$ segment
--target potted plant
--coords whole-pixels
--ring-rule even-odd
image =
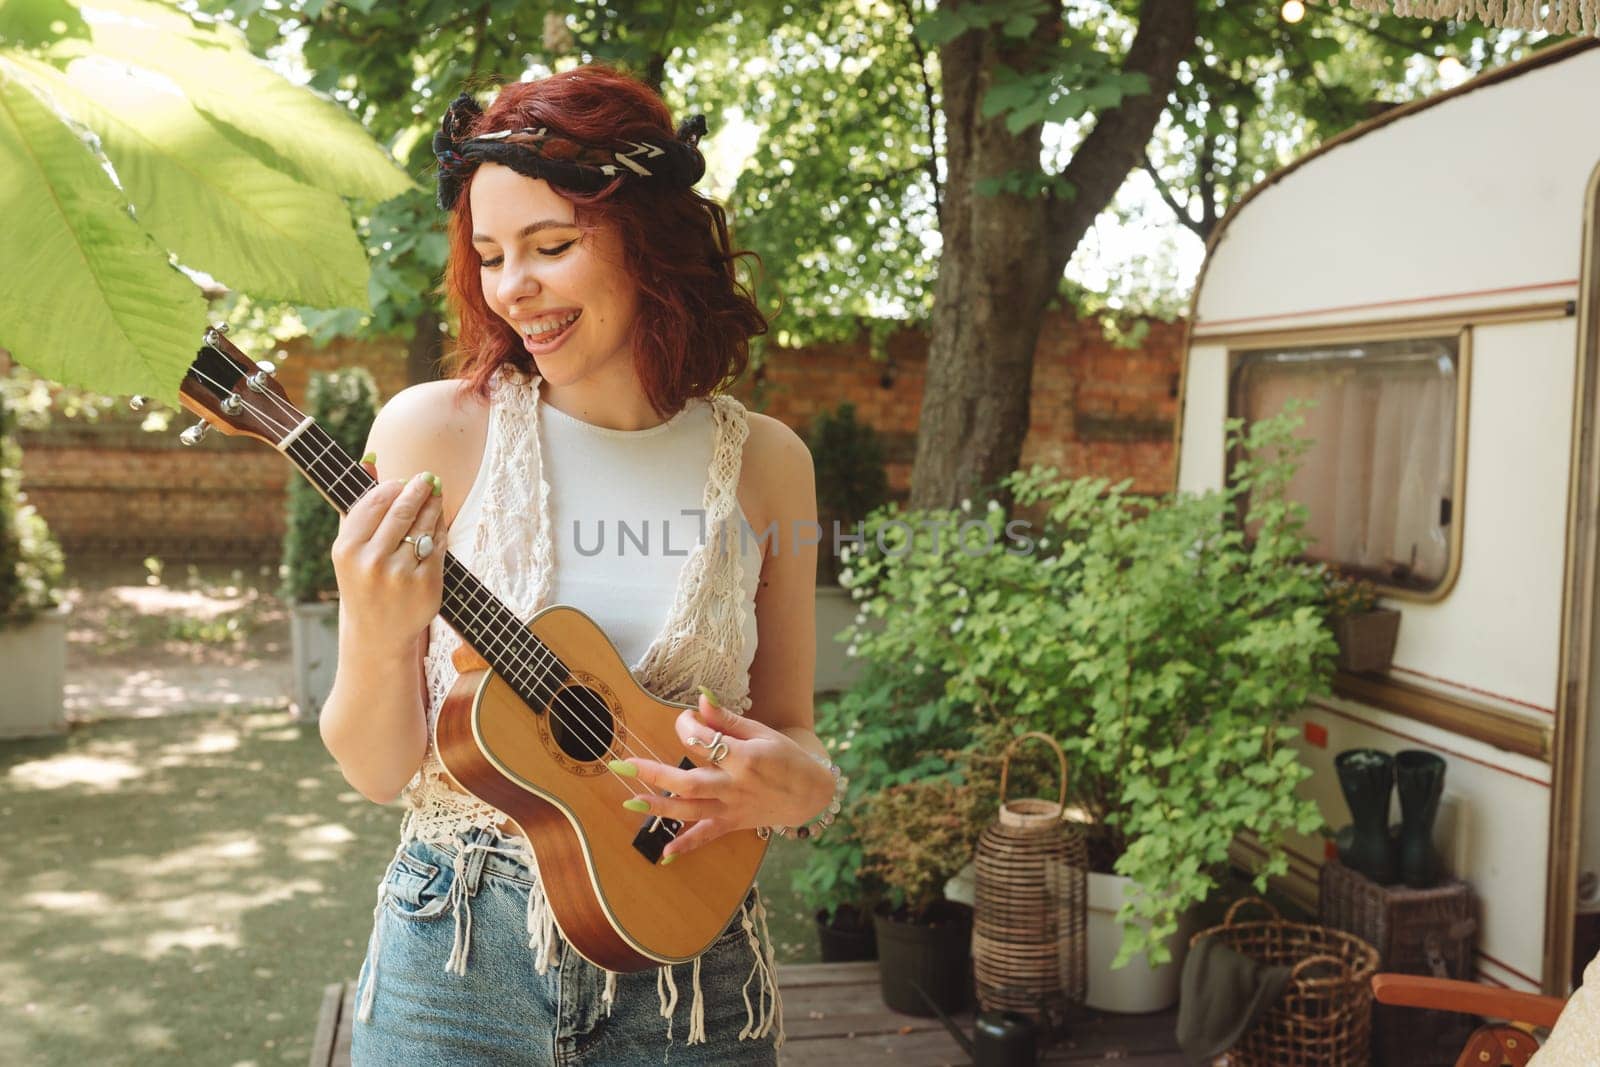
[[[60,587],[64,570],[62,554],[43,519],[21,493],[20,447],[15,441],[4,395],[0,392],[0,677],[6,678],[6,698],[0,702],[0,737],[13,738],[55,734],[65,731],[64,694],[67,607],[61,602]]]
[[[287,487],[287,519],[283,555],[285,596],[291,603],[291,642],[295,681],[294,700],[297,717],[316,719],[332,685],[337,659],[337,584],[330,553],[338,532],[339,516],[304,477],[293,477]],[[306,410],[347,454],[360,457],[377,408],[377,388],[369,372],[359,367],[312,374],[308,384]]]
[[[950,761],[939,751],[965,743],[969,732],[953,706],[944,702],[926,677],[915,674],[908,665],[866,663],[858,683],[817,705],[817,733],[828,741],[833,759],[852,783],[841,813],[828,833],[807,846],[805,862],[792,873],[791,887],[815,912],[824,961],[876,958],[876,934],[872,916],[888,892],[882,881],[866,870],[857,817],[864,799],[896,785],[952,770]]]
[[[1385,672],[1390,668],[1402,615],[1398,610],[1378,608],[1376,587],[1369,581],[1328,565],[1324,571],[1327,621],[1338,647],[1337,665],[1340,670],[1352,672]]]
[[[1174,1002],[1188,916],[1229,871],[1231,842],[1247,831],[1266,855],[1255,875],[1259,887],[1287,870],[1284,835],[1315,832],[1322,823],[1315,804],[1295,794],[1309,773],[1289,743],[1296,734],[1288,719],[1330,684],[1334,645],[1321,620],[1319,573],[1305,564],[1304,513],[1283,495],[1304,445],[1293,437],[1294,416],[1228,427],[1240,455],[1230,487],[1212,492],[1141,500],[1102,479],[1067,479],[1038,468],[1008,478],[1007,486],[1039,524],[1024,526],[998,503],[903,515],[887,509],[873,517],[887,550],[870,545],[845,578],[879,628],[856,627],[851,638],[865,657],[935,677],[944,697],[974,723],[997,722],[1045,732],[1061,741],[1072,769],[1072,799],[1091,834],[1089,1003],[1117,1010],[1152,1011]],[[968,532],[964,543],[990,541],[990,550],[970,552],[947,532],[950,524]],[[922,532],[945,524],[942,542]],[[1122,995],[1131,975],[1144,979]]]
[[[976,786],[945,778],[910,782],[890,787],[864,799],[853,820],[863,851],[862,874],[882,881],[886,898],[874,913],[882,997],[891,1010],[922,1016],[935,1014],[927,999],[949,1014],[963,1010],[972,998],[971,954],[972,908],[946,899],[942,887],[969,861],[981,829],[982,804]]]

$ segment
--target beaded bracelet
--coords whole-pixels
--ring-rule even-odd
[[[830,826],[842,808],[842,801],[848,787],[848,778],[841,775],[839,767],[825,756],[809,753],[807,754],[827,768],[834,779],[834,795],[825,809],[817,816],[798,827],[780,826],[757,828],[758,835],[765,840],[774,835],[785,837],[792,836],[801,840],[816,839]]]

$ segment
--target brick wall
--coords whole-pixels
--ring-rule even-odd
[[[1153,322],[1139,350],[1113,348],[1096,323],[1076,320],[1067,313],[1051,313],[1044,323],[1035,357],[1029,427],[1021,462],[1053,465],[1068,474],[1134,478],[1137,492],[1162,493],[1173,488],[1173,435],[1184,325]],[[854,403],[858,419],[874,426],[884,435],[891,490],[898,495],[908,492],[926,368],[928,337],[924,330],[903,330],[888,338],[886,361],[870,362],[866,343],[822,346],[786,353],[768,363],[757,380],[736,391],[744,401],[804,433],[812,417],[843,402]]]
[[[169,433],[148,433],[138,428],[142,417],[121,410],[92,423],[57,420],[48,429],[18,434],[23,451],[23,488],[69,554],[76,557],[155,556],[186,561],[223,559],[271,562],[278,559],[284,527],[284,485],[293,468],[277,452],[255,440],[212,432],[194,448],[182,446],[177,433],[195,420],[186,411],[175,416]],[[405,343],[349,343],[318,350],[303,342],[292,342],[275,351],[249,354],[278,363],[277,377],[294,403],[302,405],[311,372],[346,365],[364,365],[373,372],[383,398],[405,386]]]
[[[192,420],[184,414],[171,433],[140,432],[136,415],[121,413],[93,425],[58,421],[47,430],[22,434],[24,488],[71,555],[272,561],[277,559],[284,521],[283,486],[292,468],[278,454],[256,441],[212,433],[196,448],[181,447],[176,432]],[[1044,324],[1035,362],[1030,425],[1022,462],[1054,464],[1067,473],[1134,478],[1139,491],[1162,492],[1172,488],[1173,438],[1183,326],[1153,323],[1140,350],[1115,349],[1103,339],[1097,325],[1054,313]],[[905,329],[888,339],[889,362],[870,362],[865,341],[773,353],[758,379],[752,376],[736,391],[742,400],[805,433],[813,416],[846,401],[885,437],[891,488],[898,495],[908,491],[928,345],[925,331]],[[280,380],[295,403],[301,403],[310,372],[339,365],[363,364],[373,371],[384,399],[404,385],[404,343],[345,343],[320,351],[293,341],[277,353],[251,353],[278,361]]]

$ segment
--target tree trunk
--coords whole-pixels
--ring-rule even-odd
[[[954,506],[960,499],[980,496],[1015,466],[1028,427],[1031,374],[1042,312],[1055,287],[1041,267],[1048,257],[1046,199],[1019,193],[979,194],[975,187],[985,179],[1040,171],[1041,128],[1036,124],[1015,135],[1006,129],[1004,116],[984,119],[979,108],[997,65],[1026,70],[1032,52],[1057,37],[1058,26],[1042,19],[1031,41],[1019,41],[971,30],[940,48],[947,149],[947,176],[940,224],[942,247],[931,322],[931,339],[912,479],[912,507]]]
[[[1041,144],[1038,125],[1014,135],[1006,130],[1004,115],[984,120],[980,107],[996,66],[1029,70],[1037,50],[1050,48],[1059,35],[1059,21],[1042,18],[1031,40],[1021,41],[971,30],[940,48],[948,173],[940,225],[943,244],[931,323],[932,333],[912,480],[911,507],[953,507],[964,498],[981,498],[1018,465],[1029,424],[1032,369],[1043,313],[1078,242],[1140,159],[1166,102],[1180,61],[1195,45],[1195,0],[1143,0],[1137,33],[1122,69],[1146,74],[1151,90],[1102,113],[1062,174],[1073,190],[1071,197],[977,194],[977,183],[1013,172],[1039,173]]]

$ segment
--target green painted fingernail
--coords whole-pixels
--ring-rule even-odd
[[[368,451],[362,456],[361,461],[363,463],[375,463],[377,457],[375,451]]]
[[[435,474],[429,473],[426,476],[433,486],[432,495],[437,496],[442,495],[442,478]]]
[[[718,697],[706,686],[700,685],[698,688],[700,693],[706,697],[714,706],[721,707],[721,703]]]
[[[638,776],[638,767],[630,761],[624,760],[614,760],[609,762],[608,767],[614,773],[623,777],[634,778]]]
[[[668,854],[663,856],[659,864],[663,866],[669,865],[677,859],[677,854]]]
[[[649,811],[649,805],[647,801],[643,799],[635,797],[622,802],[622,806],[626,809],[635,812],[644,813]]]

